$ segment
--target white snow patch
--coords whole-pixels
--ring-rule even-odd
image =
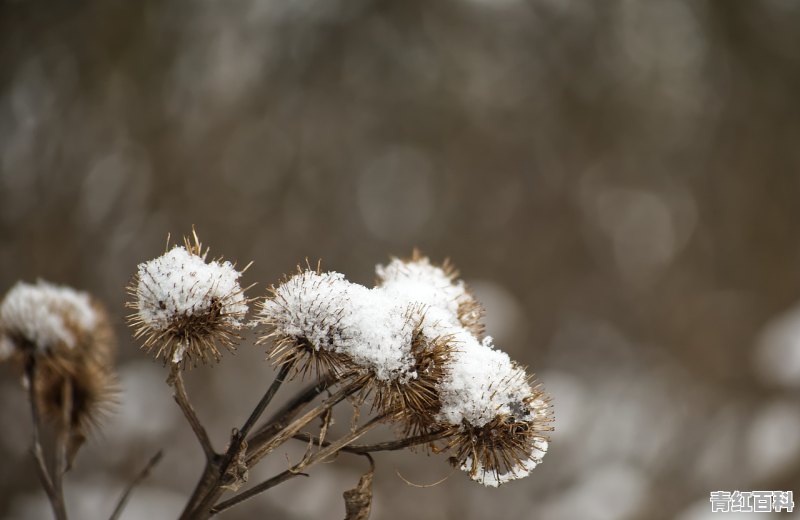
[[[0,327],[8,333],[20,335],[32,343],[38,352],[43,352],[62,344],[70,348],[74,347],[77,341],[74,330],[89,331],[96,325],[97,315],[92,307],[89,295],[64,286],[58,286],[41,280],[34,284],[19,282],[10,289],[0,305]],[[10,341],[4,341],[5,345],[2,350],[7,352]]]
[[[452,334],[457,347],[447,374],[440,385],[440,395],[442,403],[439,418],[457,426],[465,420],[475,427],[481,427],[499,415],[504,414],[513,414],[512,404],[521,402],[532,394],[524,370],[514,365],[507,354],[493,348],[490,336],[480,342],[465,329],[454,329]],[[531,417],[519,417],[518,420],[527,420]]]
[[[136,290],[138,301],[138,313],[144,324],[155,330],[166,330],[175,319],[182,316],[202,316],[210,312],[215,304],[221,304],[221,317],[232,327],[241,327],[242,319],[248,310],[246,299],[238,281],[241,275],[230,262],[213,261],[206,263],[203,257],[191,253],[182,246],[176,246],[172,250],[153,260],[138,265],[139,280]]]
[[[461,280],[454,280],[440,267],[431,264],[428,258],[424,257],[420,259],[408,262],[395,258],[386,266],[380,265],[376,266],[376,274],[379,280],[379,287],[394,297],[411,302],[415,302],[447,312],[454,323],[458,323],[458,308],[460,304],[471,301],[472,297]]]

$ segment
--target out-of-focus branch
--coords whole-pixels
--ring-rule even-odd
[[[159,450],[148,462],[141,472],[130,482],[119,499],[116,506],[109,519],[110,520],[117,520],[123,511],[134,488],[145,479],[153,468],[161,459],[163,455],[162,450]]]

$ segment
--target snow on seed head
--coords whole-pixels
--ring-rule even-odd
[[[458,272],[449,262],[445,262],[441,267],[433,264],[416,249],[409,260],[393,258],[389,264],[376,266],[376,273],[379,287],[395,297],[401,298],[431,307],[447,313],[451,320],[459,323],[475,335],[480,336],[483,332],[482,318],[484,311],[481,305],[458,277]]]
[[[382,381],[405,379],[412,376],[410,371],[412,367],[411,344],[414,325],[405,302],[396,302],[381,291],[372,290],[347,281],[342,274],[333,272],[321,273],[310,270],[302,270],[270,290],[271,294],[261,307],[258,321],[267,327],[261,341],[272,341],[273,345],[270,355],[280,364],[293,363],[296,370],[304,374],[310,370],[331,371],[337,374],[350,370],[370,373],[374,378]]]
[[[55,422],[64,419],[65,390],[69,392],[70,407],[68,428],[69,438],[68,451],[71,458],[83,442],[89,428],[97,423],[102,413],[112,404],[116,388],[113,370],[114,336],[106,313],[101,305],[87,294],[70,288],[39,281],[35,284],[17,283],[6,295],[0,304],[0,340],[7,355],[25,375],[25,381],[33,390],[42,417]]]
[[[208,250],[204,251],[195,233],[193,242],[185,238],[183,246],[176,246],[158,258],[140,264],[128,291],[133,298],[127,305],[135,311],[128,321],[134,329],[136,338],[144,337],[144,349],[175,364],[206,362],[212,358],[217,361],[222,357],[217,343],[230,350],[234,349],[248,309],[248,301],[239,282],[241,274],[231,262],[219,260],[205,261]]]
[[[10,289],[0,304],[0,328],[8,350],[28,351],[32,353],[42,354],[59,350],[63,351],[75,348],[82,338],[90,334],[99,321],[89,295],[69,288],[40,281],[35,284],[19,282]]]
[[[454,333],[458,345],[439,388],[442,405],[438,418],[453,429],[448,445],[463,470],[468,472],[471,478],[487,485],[498,485],[509,480],[525,476],[539,463],[547,448],[547,432],[551,431],[552,418],[548,398],[541,388],[532,386],[524,370],[511,361],[507,354],[495,349],[489,337],[480,342],[466,333]]]
[[[291,364],[296,371],[304,375],[310,371],[340,375],[349,369],[350,362],[336,350],[334,342],[343,335],[342,324],[343,315],[350,311],[349,289],[350,284],[342,274],[332,272],[322,273],[310,269],[304,270],[298,267],[298,272],[270,290],[270,294],[261,306],[257,321],[267,329],[259,341],[272,343],[270,357],[280,365]]]

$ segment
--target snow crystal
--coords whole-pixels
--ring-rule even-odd
[[[461,466],[461,470],[469,473],[472,479],[488,487],[495,487],[513,480],[520,479],[528,476],[532,470],[540,464],[548,448],[548,442],[542,439],[538,439],[533,442],[531,455],[528,459],[521,461],[519,465],[510,468],[506,471],[501,473],[495,470],[483,467],[480,461],[475,461],[469,456]]]
[[[10,334],[21,336],[32,343],[38,352],[43,352],[60,345],[73,348],[78,340],[75,334],[91,330],[97,322],[97,316],[93,308],[88,294],[76,291],[68,287],[51,284],[40,280],[35,284],[19,282],[10,289],[0,305],[0,328]],[[10,341],[6,340],[4,350],[8,350]]]
[[[241,275],[230,262],[213,261],[206,263],[203,257],[191,253],[182,246],[177,246],[162,256],[138,265],[138,283],[136,287],[136,295],[138,299],[138,314],[144,324],[155,330],[166,330],[175,319],[182,316],[203,316],[213,311],[216,306],[220,305],[220,317],[230,325],[237,327],[242,325],[242,319],[248,309],[247,302],[238,280]]]

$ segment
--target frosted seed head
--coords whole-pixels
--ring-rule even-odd
[[[68,458],[72,459],[88,433],[114,401],[115,387],[113,372],[113,359],[115,347],[113,331],[104,308],[85,293],[40,281],[36,284],[17,283],[8,293],[0,304],[0,341],[7,356],[14,360],[20,370],[31,368],[35,378],[31,381],[25,378],[26,384],[31,385],[42,417],[67,430]],[[70,403],[68,422],[63,423],[64,403]]]
[[[73,349],[91,334],[100,320],[95,307],[88,294],[42,281],[32,284],[19,282],[10,289],[0,304],[0,330],[2,330],[4,349],[9,354],[13,351],[35,355],[65,353]]]
[[[219,361],[221,356],[218,344],[232,351],[240,337],[238,332],[243,326],[249,303],[239,282],[242,273],[231,262],[220,260],[206,261],[207,249],[204,253],[195,233],[193,243],[185,238],[183,246],[176,246],[158,258],[140,264],[128,291],[133,299],[127,305],[135,311],[129,318],[129,323],[134,329],[136,338],[145,337],[143,349],[175,365],[197,364],[198,359],[204,363],[212,359]]]
[[[447,261],[441,266],[433,265],[428,258],[424,256],[416,249],[411,258],[405,260],[393,258],[389,264],[376,266],[377,285],[396,298],[402,298],[410,302],[414,302],[437,309],[446,314],[448,320],[461,325],[477,336],[483,335],[484,326],[481,322],[484,313],[483,308],[466,286],[463,281],[458,279],[458,271]]]

